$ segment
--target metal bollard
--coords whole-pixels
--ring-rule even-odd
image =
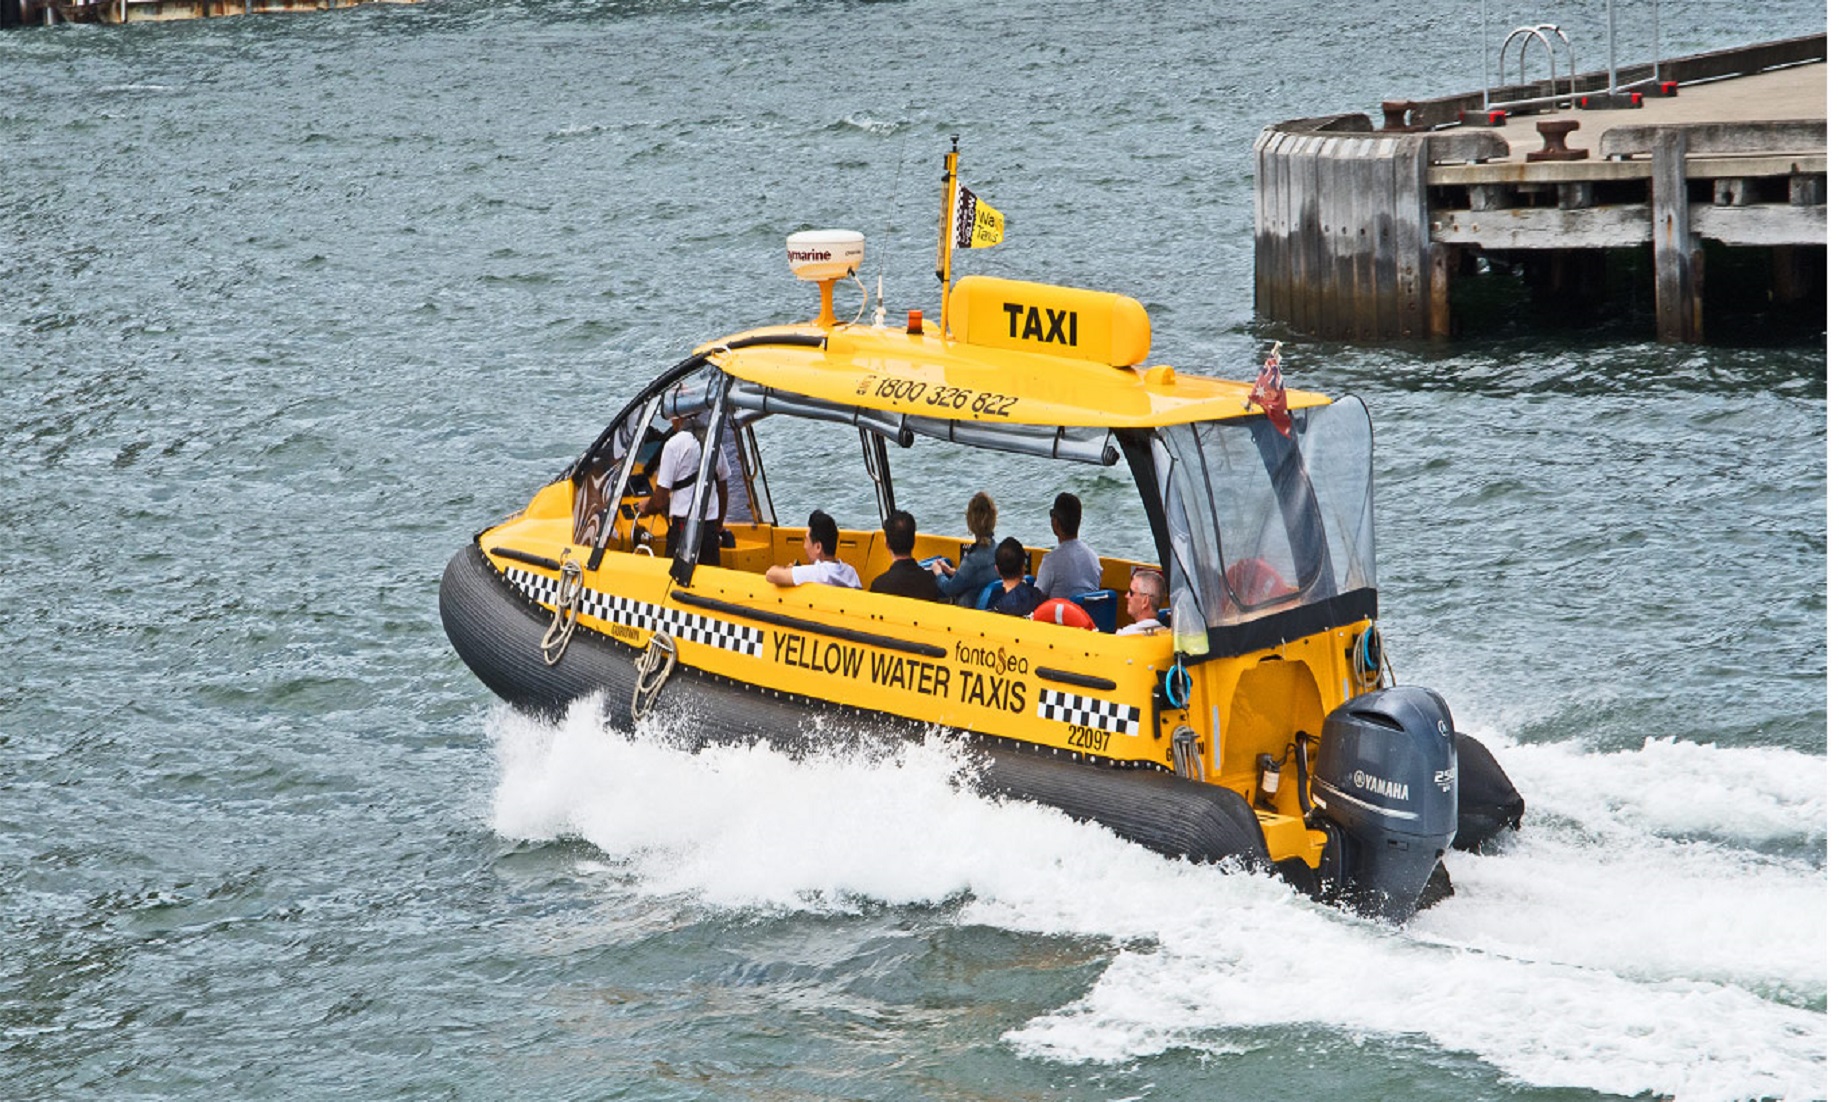
[[[1568,135],[1579,128],[1580,124],[1576,119],[1553,119],[1536,122],[1536,128],[1545,143],[1542,149],[1530,152],[1526,156],[1527,162],[1555,162],[1581,160],[1587,158],[1588,150],[1568,148],[1565,143]]]

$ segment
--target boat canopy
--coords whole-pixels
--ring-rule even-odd
[[[565,476],[578,480],[577,533],[589,540],[604,523],[607,487],[626,480],[679,416],[704,438],[712,430],[747,485],[745,497],[729,489],[753,519],[775,524],[752,426],[766,418],[786,417],[852,426],[862,434],[864,454],[884,515],[893,507],[885,449],[925,437],[969,447],[1107,467],[1126,458],[1138,487],[1168,582],[1176,648],[1191,656],[1239,653],[1376,613],[1371,424],[1362,402],[1291,391],[1289,433],[1248,403],[1250,384],[1175,373],[1171,368],[1125,368],[1029,352],[966,347],[925,332],[843,327],[759,329],[705,346],[661,376],[624,411]],[[695,539],[684,539],[673,571],[681,580],[694,570]],[[696,500],[711,492],[709,448]]]
[[[1147,428],[1246,415],[1251,384],[1181,373],[1168,366],[1122,367],[1045,353],[990,348],[939,338],[936,328],[919,335],[872,327],[823,330],[807,326],[752,331],[697,350],[729,375],[765,388],[841,406],[963,423],[1061,428]],[[1327,396],[1292,390],[1288,396],[1291,410],[1328,404]]]

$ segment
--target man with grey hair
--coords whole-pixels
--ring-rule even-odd
[[[1160,621],[1158,613],[1167,597],[1166,582],[1161,571],[1149,568],[1141,568],[1134,572],[1125,600],[1125,609],[1132,622],[1116,631],[1118,636],[1156,634],[1168,630]]]

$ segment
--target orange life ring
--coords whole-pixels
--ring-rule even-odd
[[[1033,620],[1081,628],[1088,630],[1096,630],[1096,624],[1086,610],[1074,602],[1066,599],[1057,598],[1048,600],[1039,605],[1032,614]]]
[[[1226,583],[1239,603],[1246,608],[1256,608],[1294,595],[1298,590],[1273,565],[1263,558],[1243,558],[1233,563],[1225,572]]]

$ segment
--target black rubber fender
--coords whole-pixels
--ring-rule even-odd
[[[467,545],[451,558],[439,589],[442,623],[457,653],[491,691],[521,710],[558,719],[573,701],[595,692],[604,693],[604,719],[616,729],[632,729],[631,707],[641,650],[586,630],[577,630],[555,666],[544,662],[540,643],[552,620],[552,612],[527,598],[502,577],[476,545]],[[754,688],[736,685],[679,665],[653,701],[653,712],[685,720],[677,728],[693,735],[692,744],[706,743],[712,731],[728,744],[761,740],[788,749],[804,743],[803,720],[824,707],[795,706]]]
[[[1524,800],[1489,750],[1472,736],[1457,731],[1455,736],[1458,776],[1458,827],[1452,845],[1459,850],[1475,852],[1505,829],[1519,830],[1525,808]]]
[[[443,626],[455,650],[473,672],[492,692],[521,709],[555,718],[561,715],[572,701],[597,689],[629,699],[636,679],[635,650],[626,647],[622,657],[588,632],[577,632],[559,663],[551,667],[542,658],[541,643],[552,619],[551,612],[520,594],[500,575],[477,545],[467,544],[451,558],[440,584],[439,605]]]
[[[1202,863],[1228,862],[1256,871],[1270,870],[1271,864],[1260,823],[1247,802],[1235,792],[1158,772],[1106,768],[1026,751],[988,753],[979,788],[986,795],[1022,798],[1056,808],[1077,820],[1097,822],[1125,838],[1162,855]]]

